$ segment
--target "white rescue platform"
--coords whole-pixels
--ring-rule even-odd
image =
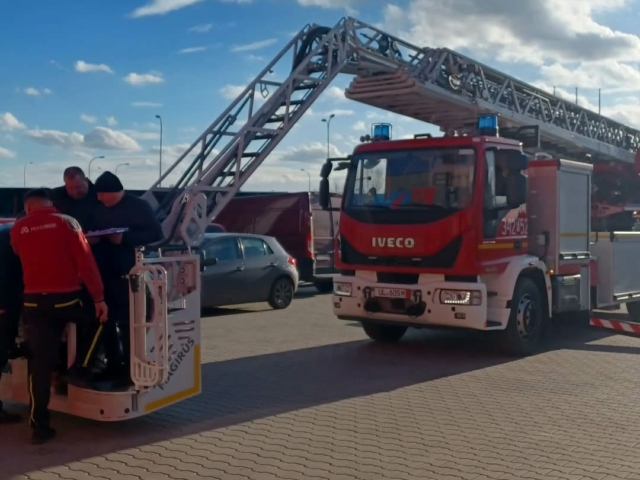
[[[137,280],[130,289],[130,297],[131,379],[134,385],[125,391],[100,391],[68,384],[66,394],[56,393],[52,387],[50,410],[98,421],[120,421],[142,416],[197,395],[201,392],[200,292],[199,256],[179,254],[173,257],[144,258],[139,253],[138,262],[129,276]],[[0,399],[29,405],[27,361],[21,358],[9,361],[8,372],[3,373],[0,382]],[[67,363],[70,368],[75,363],[76,341],[76,325],[70,324],[66,330],[67,346]]]

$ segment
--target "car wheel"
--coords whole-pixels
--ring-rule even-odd
[[[274,309],[285,309],[291,304],[294,294],[294,286],[292,281],[285,277],[279,278],[273,283],[268,301],[269,305]]]

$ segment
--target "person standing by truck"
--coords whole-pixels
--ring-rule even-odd
[[[52,377],[59,351],[63,332],[68,322],[84,321],[85,310],[82,306],[81,294],[84,283],[95,304],[96,317],[102,322],[107,321],[107,307],[104,301],[103,284],[93,255],[79,223],[71,217],[59,213],[54,207],[48,189],[35,189],[26,193],[24,200],[25,217],[16,221],[10,232],[11,246],[22,264],[24,284],[23,313],[27,327],[27,340],[29,347],[29,373],[28,384],[30,399],[30,412],[29,421],[32,432],[32,443],[41,444],[55,437],[56,431],[51,428],[48,409]]]
[[[125,384],[129,384],[129,285],[126,277],[135,264],[135,248],[162,240],[163,236],[162,227],[148,202],[140,198],[125,192],[123,185],[117,176],[107,171],[96,179],[95,188],[101,205],[96,212],[95,225],[98,230],[105,230],[115,228],[127,228],[125,232],[102,237],[94,247],[104,282],[107,301],[111,308],[111,320],[103,332],[107,354],[107,370],[104,375],[103,379]]]
[[[95,217],[96,208],[100,205],[95,191],[95,187],[91,181],[86,177],[84,172],[80,167],[74,166],[70,166],[64,170],[63,177],[64,185],[53,189],[51,194],[54,205],[61,213],[68,215],[76,219],[80,224],[85,232],[93,229],[93,221]]]
[[[15,355],[16,349],[15,341],[17,336],[23,291],[22,278],[22,269],[19,259],[12,250],[10,242],[10,225],[0,226],[0,377],[9,359]],[[0,425],[18,423],[22,418],[18,415],[5,411],[0,400]]]

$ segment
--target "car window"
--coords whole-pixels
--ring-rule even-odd
[[[254,258],[273,254],[272,249],[262,240],[258,238],[242,238],[241,240],[243,245],[245,258]]]
[[[220,262],[236,260],[240,258],[240,253],[236,239],[232,237],[226,237],[214,240],[205,247],[206,258],[210,259],[215,258]]]

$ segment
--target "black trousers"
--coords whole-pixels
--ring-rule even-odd
[[[104,326],[103,335],[103,339],[107,357],[107,376],[121,378],[129,376],[130,354],[129,308],[129,288],[127,278],[113,277],[105,281],[105,299],[109,309],[108,316],[109,321]]]
[[[28,385],[30,400],[30,414],[29,423],[32,428],[49,426],[49,409],[52,375],[56,367],[61,345],[62,336],[67,323],[72,322],[82,323],[86,316],[86,311],[82,297],[82,291],[68,293],[32,294],[24,294],[24,316],[27,329],[27,339],[29,347],[28,374]]]
[[[18,334],[19,324],[19,311],[8,310],[4,313],[0,313],[0,378],[2,377],[2,373],[8,362],[10,350],[12,350],[15,346],[15,341]],[[2,408],[2,403],[0,400],[0,411]]]

